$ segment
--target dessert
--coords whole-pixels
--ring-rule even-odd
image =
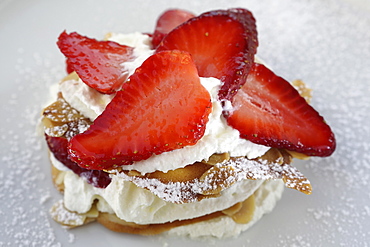
[[[64,195],[64,199],[53,206],[50,212],[56,221],[68,227],[80,226],[96,220],[113,231],[147,235],[167,232],[180,235],[225,237],[238,235],[272,209],[286,186],[310,195],[311,186],[307,178],[291,164],[293,157],[305,159],[311,156],[330,156],[335,149],[335,136],[323,119],[308,103],[310,95],[302,82],[296,81],[296,87],[275,74],[255,57],[258,43],[255,21],[252,13],[245,9],[230,9],[206,12],[198,16],[183,10],[169,10],[160,16],[153,34],[108,34],[105,40],[99,41],[73,32],[60,34],[57,44],[66,59],[68,75],[60,82],[56,101],[44,109],[42,121],[45,131],[45,138],[49,148],[53,179],[56,186]]]

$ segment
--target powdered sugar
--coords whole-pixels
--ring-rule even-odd
[[[295,168],[288,164],[284,164],[281,157],[275,162],[268,162],[265,160],[249,160],[245,158],[236,158],[217,164],[209,170],[200,178],[184,182],[162,182],[157,179],[150,178],[132,177],[128,176],[124,173],[120,173],[116,176],[122,177],[124,180],[131,181],[139,187],[148,189],[158,197],[166,201],[174,203],[187,203],[199,200],[199,195],[206,195],[218,193],[228,188],[235,183],[245,179],[260,180],[269,180],[284,179],[285,185],[290,188],[294,188],[307,193],[311,193],[311,186],[309,181]]]
[[[84,222],[86,217],[70,211],[66,210],[64,206],[63,200],[59,200],[59,201],[55,203],[50,211],[50,214],[52,218],[58,222],[59,222],[64,225],[71,226],[69,225],[78,226],[83,225]]]
[[[14,81],[16,90],[12,92],[3,104],[1,104],[1,115],[3,118],[3,123],[0,132],[2,143],[6,144],[1,147],[0,194],[1,205],[0,214],[0,246],[61,246],[52,227],[47,210],[51,193],[52,187],[40,186],[44,181],[48,179],[49,175],[40,164],[45,162],[43,151],[43,141],[37,133],[36,128],[39,118],[41,103],[48,99],[41,99],[37,94],[37,98],[32,96],[34,91],[44,87],[45,79],[50,80],[54,80],[59,69],[51,68],[43,74],[36,75],[34,71],[25,65],[21,56],[17,61],[15,68],[19,72],[19,77]],[[49,61],[47,58],[41,59],[38,53],[34,53],[33,57],[36,64],[43,68],[48,68]],[[19,48],[18,57],[27,52]],[[48,184],[51,186],[50,179]]]

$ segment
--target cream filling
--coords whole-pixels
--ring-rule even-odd
[[[64,178],[64,204],[67,209],[80,213],[85,213],[89,211],[94,200],[98,200],[97,206],[98,210],[102,212],[115,213],[119,218],[129,222],[134,222],[138,224],[152,224],[169,222],[171,221],[195,218],[203,215],[222,210],[248,198],[263,182],[262,180],[242,180],[231,187],[223,191],[221,197],[206,199],[192,203],[176,204],[162,200],[146,189],[140,188],[130,182],[124,180],[117,176],[113,175],[111,183],[104,189],[97,188],[85,182],[86,181],[70,171],[66,171]]]
[[[209,237],[210,236],[220,238],[236,237],[242,232],[247,230],[266,214],[271,212],[275,206],[277,202],[281,197],[285,187],[283,182],[280,180],[269,180],[271,181],[266,181],[258,188],[254,194],[255,198],[255,209],[252,220],[245,224],[237,224],[232,218],[227,216],[223,216],[209,220],[174,228],[168,231],[168,235],[187,236],[191,238]]]

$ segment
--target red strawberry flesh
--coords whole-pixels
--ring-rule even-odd
[[[69,143],[67,139],[62,137],[52,137],[45,134],[46,141],[49,148],[50,152],[52,152],[55,158],[60,162],[79,176],[85,178],[88,183],[96,187],[101,188],[106,188],[110,184],[111,180],[108,173],[103,171],[93,170],[89,170],[82,168],[76,163],[71,160],[68,154],[68,143]]]
[[[87,131],[72,138],[70,142],[69,151],[72,159],[82,167],[89,169],[110,169],[118,166],[130,164],[134,161],[144,160],[153,155],[181,148],[187,145],[194,145],[203,136],[211,107],[210,94],[200,83],[200,78],[189,53],[177,51],[166,51],[155,54],[147,59],[135,72],[123,86],[103,112],[95,121]]]
[[[68,34],[64,31],[59,37],[57,44],[62,53],[67,57],[67,72],[75,71],[86,84],[102,93],[110,94],[114,93],[121,88],[122,84],[126,81],[128,74],[122,63],[133,60],[134,59],[132,47],[121,45],[115,42],[109,41],[100,41],[83,36],[75,32]]]
[[[171,31],[176,27],[183,23],[191,18],[195,17],[196,16],[192,13],[181,9],[170,9],[161,14],[162,15],[158,18],[155,29],[152,39],[152,44],[154,48],[157,47],[164,37]]]
[[[227,121],[229,125],[240,131],[241,137],[249,140],[255,143],[278,148],[283,148],[305,154],[311,156],[328,156],[332,154],[335,149],[335,140],[334,135],[329,126],[325,123],[323,118],[307,103],[291,85],[291,84],[282,78],[277,76],[262,64],[255,64],[252,68],[245,83],[232,100],[232,110],[226,113]]]
[[[250,69],[253,63],[258,43],[254,16],[248,10],[242,9],[231,9],[229,10],[221,10],[208,12],[191,19],[174,29],[165,37],[157,48],[157,51],[170,50],[175,49],[189,52],[193,57],[199,73],[200,77],[214,77],[220,79],[223,83],[219,95],[220,100],[225,99],[230,100],[237,91],[243,84]]]

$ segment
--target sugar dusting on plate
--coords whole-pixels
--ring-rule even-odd
[[[39,53],[32,54],[32,68],[24,62],[23,57],[30,55],[22,48],[18,48],[16,56],[18,56],[17,62],[14,66],[18,74],[14,81],[6,83],[16,83],[16,90],[9,95],[7,100],[1,107],[1,115],[6,124],[2,125],[12,127],[2,127],[0,131],[1,142],[6,143],[6,148],[1,149],[0,192],[1,205],[0,210],[0,246],[61,246],[53,229],[48,210],[53,188],[49,173],[45,173],[47,167],[45,161],[45,151],[42,136],[36,131],[42,105],[48,99],[48,94],[44,95],[45,91],[45,83],[56,80],[61,74],[59,69],[49,67],[50,58],[41,58]],[[45,187],[45,181],[49,181],[49,187]],[[70,240],[74,241],[70,234],[66,233]],[[40,70],[34,70],[35,66]]]
[[[283,51],[271,53],[278,47],[272,46],[269,57],[277,61],[270,66],[277,67],[290,76],[301,75],[306,84],[313,88],[313,97],[312,104],[325,118],[332,127],[336,135],[337,143],[337,150],[333,156],[325,159],[313,158],[298,168],[310,179],[313,186],[313,194],[305,200],[306,205],[297,201],[297,205],[303,206],[301,219],[296,215],[296,224],[287,226],[284,234],[272,230],[278,237],[277,246],[317,246],[311,243],[319,243],[325,246],[368,246],[370,242],[370,215],[369,211],[370,193],[368,189],[370,185],[370,61],[370,34],[367,30],[370,23],[369,13],[345,2],[325,1],[311,1],[304,4],[293,3],[297,13],[289,17],[282,13],[283,18],[301,19],[299,27],[291,27],[286,33],[291,35],[281,39],[295,41],[294,48],[289,49],[289,45],[285,45]],[[283,60],[290,60],[287,66],[278,62],[285,55]],[[296,229],[313,229],[309,231],[300,231]],[[294,195],[288,198],[294,202]]]

